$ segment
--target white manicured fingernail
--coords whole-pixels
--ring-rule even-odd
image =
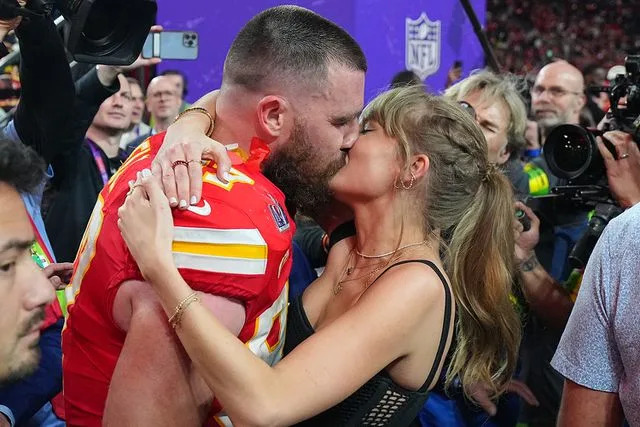
[[[174,206],[177,205],[178,202],[176,198],[174,197],[172,197],[169,199],[170,205]]]
[[[234,150],[238,148],[238,144],[236,143],[231,144],[225,145],[225,149],[228,151]]]
[[[191,201],[191,205],[195,205],[197,203],[197,199],[196,196],[191,196],[190,203]]]
[[[230,176],[229,172],[225,172],[223,173],[223,177],[228,183],[231,179],[231,174]]]
[[[179,208],[183,209],[187,207],[188,205],[186,201],[187,200],[181,200],[179,204]]]
[[[150,170],[148,169],[143,169],[142,172],[142,176],[145,177],[150,177],[152,174]]]

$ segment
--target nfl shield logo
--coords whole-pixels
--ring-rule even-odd
[[[424,11],[416,21],[406,17],[406,59],[405,63],[406,69],[414,72],[423,80],[428,76],[435,73],[439,69],[440,63],[440,59],[441,21],[431,22]]]

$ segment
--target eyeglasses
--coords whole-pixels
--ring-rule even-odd
[[[549,88],[546,88],[542,86],[537,85],[532,88],[530,92],[532,96],[536,96],[537,97],[541,96],[544,92],[548,93],[550,97],[555,98],[560,98],[568,94],[578,95],[582,93],[582,92],[569,91],[560,87],[553,86]]]

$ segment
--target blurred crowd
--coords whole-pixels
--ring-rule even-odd
[[[581,70],[588,64],[596,63],[603,67],[608,68],[621,63],[626,55],[640,53],[640,6],[638,2],[619,0],[597,0],[591,1],[569,0],[564,1],[550,0],[535,1],[529,0],[488,0],[486,27],[488,37],[497,57],[498,61],[505,70],[521,75],[535,71],[545,64],[556,58],[562,58],[574,64]]]

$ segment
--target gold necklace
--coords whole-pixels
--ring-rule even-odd
[[[400,252],[409,247],[418,246],[415,244],[409,246],[397,249],[392,255],[396,255],[389,258],[387,261],[379,263],[373,265],[378,267],[361,276],[350,278],[343,278],[352,274],[355,269],[355,265],[351,267],[348,267],[353,257],[354,251],[357,252],[354,246],[350,252],[349,256],[339,280],[336,283],[333,288],[333,292],[334,296],[338,295],[343,289],[343,284],[347,282],[357,281],[364,279],[364,284],[363,289],[366,290],[373,282],[371,278],[375,273],[385,268],[392,262],[400,258]]]
[[[428,243],[428,239],[420,242],[408,244],[386,253],[374,255],[369,255],[361,253],[358,249],[355,249],[356,252],[360,257],[369,259],[386,257],[394,254],[399,251],[409,248],[421,245]]]

